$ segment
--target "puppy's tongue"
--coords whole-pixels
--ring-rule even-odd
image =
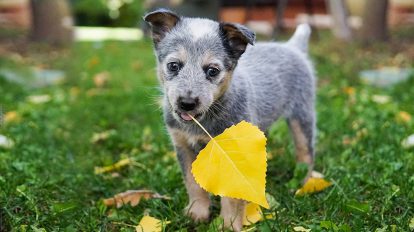
[[[180,115],[182,119],[187,120],[185,121],[189,121],[192,120],[191,116],[187,113],[181,113]]]

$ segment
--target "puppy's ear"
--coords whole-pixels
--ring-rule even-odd
[[[247,45],[249,44],[253,45],[255,41],[255,33],[246,27],[242,25],[233,23],[220,23],[219,30],[220,28],[220,35],[223,41],[223,43],[227,51],[233,58],[237,59],[243,54],[246,49]]]
[[[143,19],[148,23],[150,24],[152,31],[152,36],[155,45],[160,42],[171,29],[177,24],[180,19],[178,15],[171,11],[166,9],[159,9],[157,10],[149,13],[145,15]]]

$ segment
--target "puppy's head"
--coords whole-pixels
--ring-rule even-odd
[[[174,116],[178,121],[185,122],[191,120],[191,116],[201,119],[212,105],[228,88],[232,73],[240,57],[244,52],[248,44],[253,44],[255,37],[254,33],[242,25],[229,23],[220,23],[206,19],[181,17],[170,11],[162,9],[146,14],[144,20],[150,24],[158,65],[158,76],[169,104],[174,112]]]

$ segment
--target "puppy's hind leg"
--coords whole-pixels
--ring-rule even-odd
[[[291,116],[287,119],[288,123],[292,136],[294,140],[296,157],[296,161],[299,162],[304,163],[308,165],[308,173],[306,177],[305,181],[309,178],[312,172],[314,164],[314,143],[316,130],[315,123],[315,117],[313,105],[310,107],[296,107],[293,111]]]

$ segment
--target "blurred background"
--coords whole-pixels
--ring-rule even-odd
[[[269,222],[261,224],[263,228],[275,222],[279,231],[288,230],[293,222],[320,231],[319,220],[330,220],[338,225],[347,225],[354,231],[386,231],[387,225],[397,225],[397,231],[409,231],[408,220],[413,217],[414,155],[414,77],[414,0],[156,0],[0,0],[0,231],[39,231],[64,229],[68,231],[94,231],[98,230],[125,231],[137,222],[141,215],[149,213],[172,222],[168,227],[170,231],[188,227],[202,231],[209,225],[195,225],[179,213],[186,203],[186,196],[181,177],[162,119],[159,100],[160,96],[155,69],[155,59],[147,27],[142,20],[144,13],[164,6],[184,15],[245,24],[258,34],[258,40],[282,41],[289,38],[298,23],[308,22],[313,28],[309,55],[316,69],[318,78],[317,106],[318,118],[318,137],[316,169],[337,182],[328,196],[293,199],[291,181],[295,165],[292,146],[287,127],[283,122],[275,124],[269,132],[269,150],[268,190],[280,204],[277,209],[283,212]],[[100,200],[129,189],[150,189],[172,197],[172,201],[146,201],[135,207],[117,209],[107,208]],[[109,166],[126,159],[123,166],[111,169],[106,173],[95,173],[93,168]]]
[[[0,21],[2,30],[12,30],[29,33],[29,39],[38,41],[61,44],[84,39],[92,34],[99,38],[97,31],[92,31],[93,27],[132,28],[146,30],[146,26],[142,22],[141,18],[144,13],[160,7],[169,8],[183,15],[194,17],[204,17],[216,20],[246,24],[260,34],[274,38],[277,32],[281,32],[286,29],[293,28],[299,23],[306,22],[319,29],[331,29],[338,38],[346,40],[358,38],[369,40],[385,40],[388,35],[388,30],[403,25],[412,25],[414,21],[413,14],[414,2],[410,0],[397,0],[381,1],[365,0],[361,1],[355,0],[334,1],[324,0],[226,0],[217,1],[197,0],[97,0],[61,0],[55,1],[49,0],[0,0]],[[2,39],[7,42],[7,34],[2,33]],[[107,35],[113,33],[108,30]],[[88,32],[83,29],[90,29]]]

